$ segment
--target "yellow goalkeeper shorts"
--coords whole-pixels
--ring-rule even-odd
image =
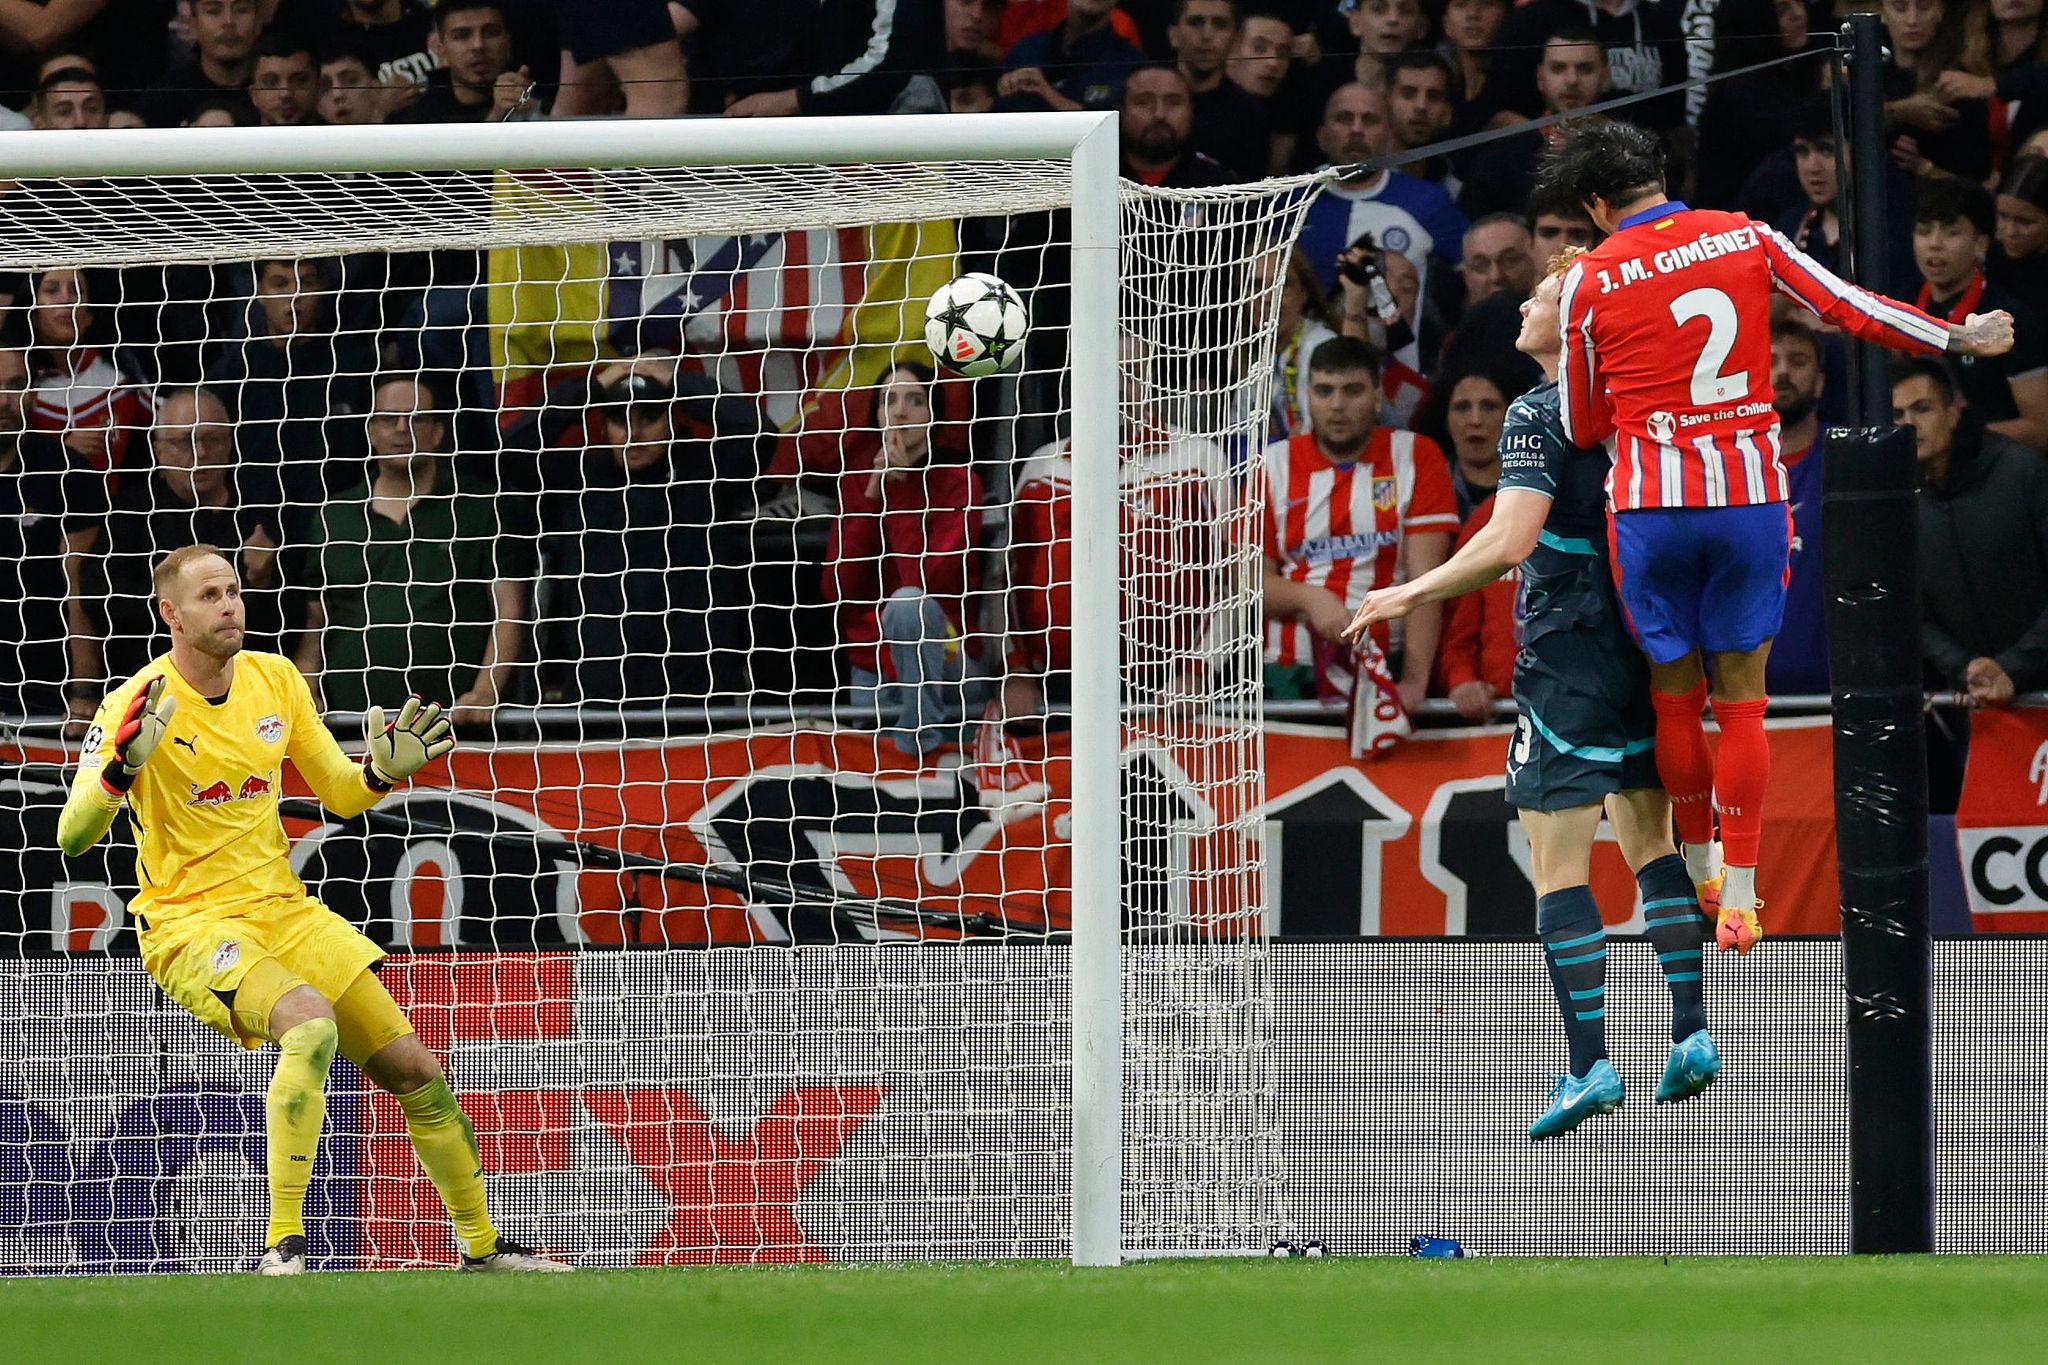
[[[170,924],[138,935],[144,967],[165,992],[202,1022],[252,1051],[268,1040],[249,1031],[248,1018],[266,1019],[271,1004],[295,986],[306,984],[334,1003],[364,971],[386,955],[381,948],[315,898],[301,896],[273,898],[220,911],[181,915]],[[267,998],[263,1001],[234,1001],[245,980]],[[254,972],[259,962],[275,964]]]

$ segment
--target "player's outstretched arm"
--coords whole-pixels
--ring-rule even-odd
[[[1494,510],[1488,523],[1441,565],[1401,585],[1369,592],[1342,637],[1355,643],[1376,622],[1408,616],[1416,607],[1473,592],[1517,567],[1533,552],[1553,499],[1533,489],[1506,489],[1496,494]]]
[[[1815,315],[1858,338],[1897,350],[1926,354],[1955,349],[1954,334],[1957,329],[1908,304],[1847,283],[1800,250],[1779,232],[1763,224],[1754,224],[1766,253],[1774,287]],[[2009,316],[2006,345],[2010,345]]]
[[[137,777],[161,743],[176,709],[176,699],[165,695],[166,679],[158,675],[137,688],[116,717],[104,703],[87,737],[80,765],[59,821],[58,843],[65,855],[81,856],[104,836]]]
[[[297,684],[289,757],[325,808],[345,819],[374,807],[393,786],[454,746],[454,741],[438,705],[422,708],[415,697],[402,709],[396,722],[387,723],[382,708],[372,707],[365,717],[369,751],[361,762],[348,757],[322,719],[302,674],[295,667],[290,674]]]

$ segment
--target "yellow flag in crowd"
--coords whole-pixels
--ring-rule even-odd
[[[609,252],[604,241],[566,245],[528,245],[494,248],[489,252],[487,302],[492,363],[501,387],[558,367],[584,365],[606,356]],[[526,215],[555,217],[597,209],[602,201],[594,177],[570,172],[507,172],[496,177],[493,216],[503,219]]]

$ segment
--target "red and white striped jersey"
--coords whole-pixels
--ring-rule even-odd
[[[1437,532],[1456,535],[1460,525],[1446,459],[1440,448],[1426,437],[1382,426],[1375,430],[1357,461],[1335,465],[1322,454],[1312,433],[1267,446],[1261,461],[1266,494],[1262,531],[1264,552],[1277,573],[1292,581],[1324,587],[1355,611],[1367,592],[1403,581],[1401,550],[1406,534]],[[1314,660],[1312,635],[1306,626],[1296,621],[1270,621],[1267,636],[1267,659],[1280,664],[1311,664]],[[1383,650],[1395,647],[1383,623],[1372,628]]]
[[[150,424],[152,410],[146,391],[129,385],[109,356],[98,348],[84,348],[64,355],[68,368],[39,375],[29,396],[26,420],[30,429],[65,436],[82,429],[106,428],[107,438],[104,455],[97,450],[83,457],[96,468],[119,471],[128,448]]]
[[[1563,343],[1559,375],[1566,434],[1579,446],[1607,441],[1614,458],[1607,486],[1614,510],[1749,505],[1787,500],[1772,385],[1769,328],[1770,295],[1781,292],[1812,313],[1861,339],[1912,353],[1939,353],[1947,348],[1948,326],[1911,306],[1849,285],[1799,251],[1777,231],[1740,213],[1692,209],[1673,201],[1632,216],[1598,247],[1577,260],[1564,278],[1559,300]]]
[[[1120,447],[1120,556],[1124,658],[1130,666],[1152,668],[1199,656],[1201,639],[1211,627],[1220,582],[1229,562],[1228,512],[1215,506],[1227,478],[1227,457],[1216,444],[1178,431],[1125,429]],[[1064,439],[1039,448],[1019,469],[1010,517],[1008,559],[1011,584],[1011,650],[1017,664],[1039,671],[1063,672],[1071,668],[1072,442]]]

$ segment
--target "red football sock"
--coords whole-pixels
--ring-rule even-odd
[[[1713,789],[1715,772],[1714,759],[1707,742],[1702,715],[1706,694],[1704,679],[1687,694],[1670,694],[1652,688],[1651,697],[1657,717],[1655,753],[1659,775],[1671,798],[1680,841],[1690,844],[1706,844],[1714,839]]]
[[[1714,712],[1722,730],[1715,784],[1726,864],[1753,868],[1758,862],[1764,796],[1770,767],[1769,741],[1763,723],[1768,699],[1761,698],[1745,701],[1715,701]]]

